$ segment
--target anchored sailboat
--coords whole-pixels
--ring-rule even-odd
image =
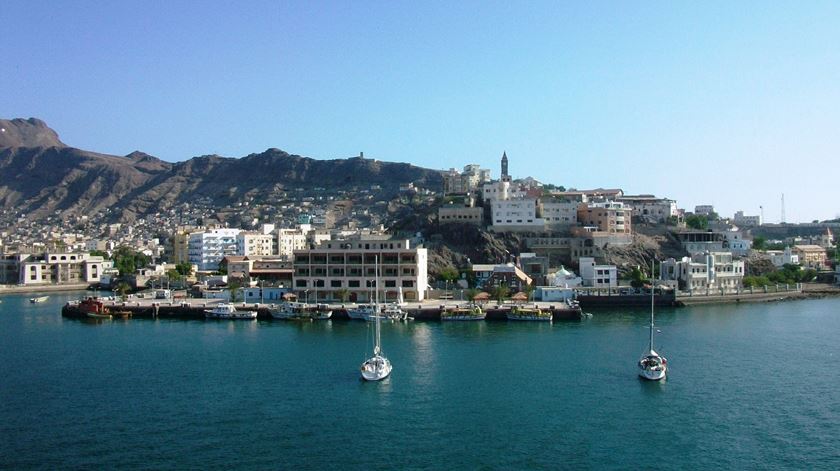
[[[653,277],[654,263],[652,260],[651,271],[651,308],[649,330],[649,345],[648,352],[642,355],[638,363],[639,375],[643,378],[649,380],[660,380],[666,378],[667,366],[667,359],[654,350],[654,281]]]
[[[379,273],[378,256],[375,260],[376,266],[376,287],[374,317],[375,319],[375,330],[373,356],[365,361],[361,367],[361,372],[362,378],[368,381],[377,381],[385,378],[392,372],[392,366],[389,360],[382,354],[381,343],[381,319],[384,315],[380,312],[379,305]]]

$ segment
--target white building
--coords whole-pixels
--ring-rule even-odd
[[[269,256],[274,254],[275,236],[269,233],[267,234],[260,232],[240,232],[236,237],[236,254],[244,256]]]
[[[580,277],[582,281],[582,286],[587,287],[594,287],[599,288],[614,287],[618,286],[617,277],[617,267],[613,265],[599,265],[595,263],[595,259],[590,257],[581,257],[579,263]]]
[[[728,252],[710,252],[703,254],[697,254],[691,257],[685,257],[678,261],[671,259],[661,262],[660,269],[660,279],[676,281],[680,290],[701,294],[710,294],[720,291],[733,291],[742,287],[745,267],[744,262],[739,260],[734,260],[732,254]]]
[[[752,216],[748,216],[744,215],[743,211],[737,211],[734,215],[733,220],[734,224],[747,227],[759,226],[763,223],[760,215]]]
[[[291,259],[295,250],[302,250],[306,248],[307,240],[306,233],[300,230],[290,229],[279,229],[276,236],[277,246],[277,255]]]
[[[708,216],[715,212],[714,210],[714,206],[712,205],[696,205],[695,208],[694,214],[699,215],[704,215]]]
[[[227,255],[235,255],[237,252],[237,236],[242,230],[236,229],[223,228],[191,233],[188,245],[189,262],[196,265],[200,271],[207,271],[218,270],[219,262]]]
[[[497,201],[501,201],[525,197],[525,193],[515,184],[508,180],[503,180],[499,181],[486,183],[482,186],[482,194],[484,203],[487,204]]]
[[[616,199],[622,202],[632,211],[632,216],[636,216],[645,221],[663,223],[673,216],[679,216],[679,213],[676,201],[665,198],[659,198],[653,195],[627,195]]]
[[[492,225],[495,230],[542,230],[545,225],[545,221],[541,218],[536,217],[537,200],[533,198],[515,198],[517,199],[494,200],[491,209]]]
[[[776,267],[781,267],[787,264],[799,264],[799,255],[792,253],[791,247],[785,247],[784,251],[774,250],[769,250],[765,252],[769,257],[772,264]]]
[[[401,290],[405,301],[422,301],[425,297],[428,279],[427,267],[428,263],[427,248],[411,248],[409,240],[398,240],[369,236],[369,238],[324,241],[313,249],[294,251],[294,288],[300,297],[306,298],[316,292],[319,299],[339,300],[340,290],[348,291],[350,301],[370,301],[376,284],[377,262],[379,266],[380,300],[396,300]]]
[[[577,216],[579,202],[575,201],[558,198],[543,198],[540,203],[540,215],[546,225],[553,228],[562,227],[576,226],[578,221]]]
[[[731,230],[724,233],[724,235],[726,242],[725,247],[734,255],[741,256],[745,256],[749,254],[752,246],[752,240],[744,238],[744,236],[742,232],[738,230]]]
[[[0,260],[4,279],[6,283],[11,284],[13,275],[17,275],[15,282],[21,285],[27,285],[100,283],[103,272],[104,259],[100,256],[92,256],[86,253],[46,253],[42,255],[26,254],[20,254],[5,256]]]

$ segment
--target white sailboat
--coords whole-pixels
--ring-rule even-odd
[[[375,262],[376,264],[376,286],[374,318],[375,318],[375,330],[373,356],[365,361],[361,366],[361,372],[362,378],[368,381],[378,381],[388,377],[392,370],[392,366],[389,360],[382,354],[381,343],[381,319],[383,316],[379,309],[379,278],[378,257]]]
[[[649,331],[649,347],[647,352],[643,354],[638,363],[639,372],[639,376],[645,379],[655,381],[665,379],[667,370],[667,359],[655,351],[653,346],[654,330],[654,296],[653,263],[652,261],[651,274],[651,309]]]

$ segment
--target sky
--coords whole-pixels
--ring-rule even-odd
[[[627,194],[650,194],[670,198],[689,211],[699,204],[712,204],[721,216],[763,214],[766,222],[780,222],[784,193],[786,223],[840,218],[840,2],[723,1],[697,2],[446,1],[409,2],[251,1],[1,1],[0,20],[4,30],[0,74],[0,118],[35,117],[45,120],[69,146],[123,156],[137,149],[171,162],[207,154],[240,157],[272,147],[316,159],[346,158],[364,152],[365,157],[443,169],[477,163],[499,175],[501,154],[508,153],[511,174],[577,189],[620,188]]]

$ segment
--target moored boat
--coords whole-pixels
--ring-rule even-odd
[[[332,312],[326,305],[314,305],[298,302],[286,302],[278,305],[273,305],[268,309],[273,318],[289,320],[325,320],[331,318]]]
[[[552,321],[552,313],[549,311],[544,311],[537,307],[514,306],[507,314],[507,320],[524,321]]]
[[[481,308],[481,307],[475,304],[459,306],[444,309],[441,313],[441,321],[465,321],[484,320],[486,317],[486,313]]]
[[[29,299],[30,303],[40,303],[44,302],[48,300],[49,296],[40,296],[38,297],[34,297]]]
[[[376,306],[373,304],[358,304],[356,307],[347,309],[347,314],[350,319],[360,319],[368,321],[374,319],[376,311]]]
[[[238,310],[233,303],[221,303],[211,310],[205,310],[205,317],[209,319],[257,319],[257,311],[247,310]]]

